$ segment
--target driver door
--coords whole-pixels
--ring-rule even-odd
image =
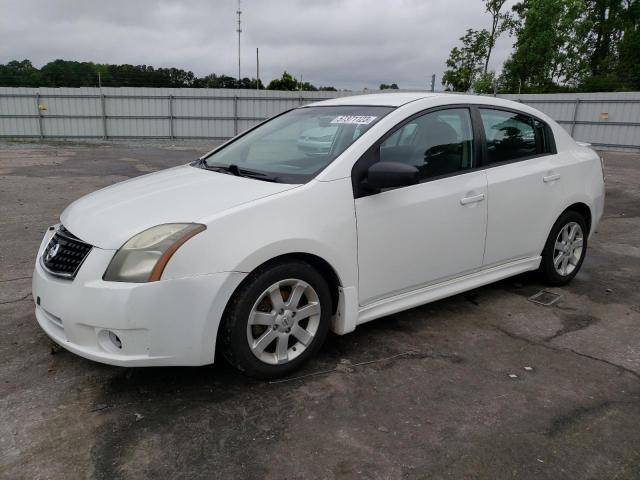
[[[359,300],[362,305],[444,281],[479,270],[482,266],[485,243],[487,215],[487,178],[484,170],[475,170],[479,150],[478,137],[474,136],[470,110],[466,108],[447,108],[415,116],[388,134],[366,155],[358,161],[354,169],[354,186],[359,179],[355,176],[376,161],[392,161],[415,165],[420,173],[420,184],[377,192],[359,191],[357,187],[355,205],[357,220],[359,280]]]

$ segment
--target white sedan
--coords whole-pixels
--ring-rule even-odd
[[[298,108],[279,115],[242,134],[194,162],[113,185],[77,200],[62,213],[60,224],[50,228],[42,241],[32,281],[38,323],[55,342],[85,358],[119,366],[198,365],[213,363],[217,349],[242,372],[262,379],[290,374],[318,351],[330,330],[341,335],[352,331],[360,324],[527,271],[537,270],[547,283],[560,286],[571,280],[581,268],[589,239],[603,212],[604,184],[600,158],[593,150],[578,144],[550,117],[525,105],[489,97],[396,92],[335,99]],[[300,147],[300,137],[314,127],[333,134],[329,147],[309,157]]]

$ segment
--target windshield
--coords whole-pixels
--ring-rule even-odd
[[[203,168],[227,168],[231,166],[232,171],[239,172],[256,173],[255,178],[288,183],[303,183],[311,179],[334,160],[360,136],[394,108],[389,107],[369,106],[330,106],[325,107],[309,107],[292,110],[263,124],[219,150],[215,151],[205,159]]]

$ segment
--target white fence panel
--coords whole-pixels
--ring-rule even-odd
[[[262,90],[139,88],[132,87],[78,88],[20,88],[0,87],[0,137],[51,138],[194,138],[224,140],[244,131],[261,121],[289,109],[320,100],[368,92],[287,92]],[[528,104],[546,113],[560,123],[577,140],[589,142],[598,147],[640,151],[640,92],[611,93],[507,95],[501,97]]]

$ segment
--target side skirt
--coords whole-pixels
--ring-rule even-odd
[[[360,308],[357,323],[360,324],[388,315],[444,298],[510,277],[528,271],[535,270],[540,266],[541,256],[519,260],[473,273],[465,276],[421,288],[416,290],[380,300]]]

